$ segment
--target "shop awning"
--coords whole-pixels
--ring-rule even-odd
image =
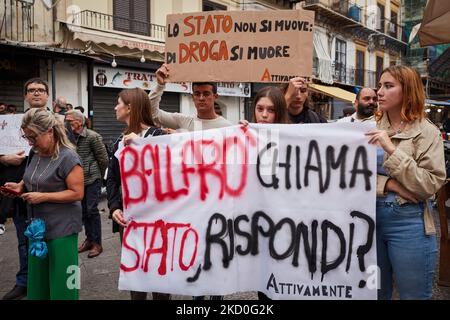
[[[120,48],[126,47],[130,49],[134,49],[145,50],[152,52],[156,51],[164,55],[165,49],[164,43],[160,45],[158,44],[152,43],[152,39],[148,37],[140,36],[131,37],[128,35],[123,35],[115,31],[107,30],[109,31],[104,31],[73,25],[67,24],[68,29],[73,33],[73,38],[86,42],[90,41],[99,44],[104,44],[110,46],[114,45]]]
[[[450,29],[448,26],[448,22],[450,18],[450,1],[434,0],[428,0],[427,4],[424,10],[422,23],[418,32],[421,47],[439,44],[450,43]]]
[[[353,103],[356,98],[356,94],[345,90],[340,88],[321,85],[315,84],[309,84],[309,88],[311,89],[319,92],[348,102]]]

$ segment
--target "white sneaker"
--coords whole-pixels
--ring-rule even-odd
[[[5,231],[5,225],[4,224],[0,224],[0,235],[3,235]]]

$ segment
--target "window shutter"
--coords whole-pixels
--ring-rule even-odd
[[[132,3],[132,14],[133,18],[132,25],[132,32],[137,34],[146,35],[150,35],[149,6],[149,0],[133,0]]]
[[[131,19],[130,14],[130,2],[132,2],[132,0],[114,0],[113,3],[114,26],[114,29],[120,31],[126,32],[130,32],[130,26],[129,19]]]

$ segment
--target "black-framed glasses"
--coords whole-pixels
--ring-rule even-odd
[[[23,136],[22,134],[22,138],[27,140],[31,142],[36,142],[36,141],[38,137],[38,135],[32,136],[28,136],[24,134]]]
[[[47,90],[43,88],[29,88],[28,90],[27,88],[27,93],[30,94],[35,94],[36,92],[40,94],[41,94],[47,93]]]

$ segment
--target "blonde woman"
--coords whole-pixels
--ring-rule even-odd
[[[17,192],[24,192],[21,196],[28,204],[28,217],[34,219],[42,219],[45,223],[45,231],[44,240],[48,249],[47,257],[41,258],[29,254],[28,270],[27,299],[32,300],[60,300],[64,299],[77,300],[79,284],[77,283],[78,255],[77,247],[78,235],[82,228],[81,213],[81,201],[84,195],[84,178],[80,160],[73,145],[69,142],[63,123],[57,120],[55,116],[45,109],[33,108],[25,113],[22,122],[23,137],[28,140],[34,154],[28,164],[22,181],[18,183],[6,183],[5,186]]]

